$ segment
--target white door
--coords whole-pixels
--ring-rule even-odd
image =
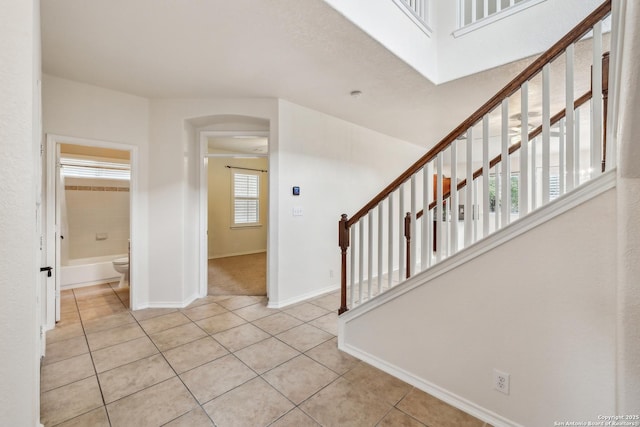
[[[60,180],[58,163],[59,153],[59,146],[52,137],[47,136],[47,160],[46,165],[47,177],[46,181],[47,185],[46,200],[46,262],[42,265],[53,267],[51,271],[51,275],[43,274],[43,278],[46,283],[45,289],[43,289],[44,303],[44,319],[45,329],[48,330],[55,328],[55,322],[60,319],[59,306],[60,308],[59,293],[59,273],[60,269],[58,253],[60,248],[59,237],[57,226],[57,212],[56,193],[58,190]]]

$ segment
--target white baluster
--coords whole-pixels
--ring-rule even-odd
[[[371,299],[372,295],[373,279],[373,239],[374,241],[373,232],[373,215],[374,211],[370,210],[367,216],[368,228],[368,248],[367,265],[368,269],[367,273],[368,295],[368,299]]]
[[[430,254],[429,237],[431,226],[428,220],[429,216],[429,203],[431,199],[429,182],[430,178],[429,163],[422,168],[423,178],[423,194],[422,213],[423,211],[421,230],[421,270],[424,270],[430,266]]]
[[[473,222],[473,240],[475,243],[478,239],[478,233],[479,225],[478,227],[479,215],[478,195],[479,193],[478,185],[478,180],[473,180],[473,189],[474,187],[473,194],[472,216]]]
[[[529,152],[528,127],[528,82],[525,82],[521,87],[521,137],[520,160],[519,199],[519,215],[521,218],[528,214],[529,208],[529,161],[528,156]]]
[[[483,204],[482,212],[483,220],[483,237],[488,236],[489,232],[489,158],[489,118],[487,114],[483,118],[483,139],[482,152],[483,164],[482,168],[483,172],[482,178],[483,186],[482,200]]]
[[[426,242],[424,243],[427,260],[427,267],[432,265],[432,261],[434,243],[433,222],[433,212],[429,207],[430,203],[434,200],[435,189],[433,187],[433,163],[429,162],[424,168],[425,178],[424,176],[425,190],[425,198],[423,204],[424,213],[423,214],[423,225],[424,229],[423,232],[426,236]]]
[[[394,236],[393,237],[394,229],[394,212],[393,193],[390,193],[388,199],[388,238],[387,242],[388,248],[388,265],[387,276],[388,288],[392,287],[393,278],[394,254],[393,248]]]
[[[591,177],[593,178],[601,174],[602,150],[602,119],[603,115],[602,96],[602,22],[598,22],[593,29],[593,60],[592,83],[592,114],[591,119],[592,133],[591,156]]]
[[[580,169],[581,165],[580,156],[580,147],[581,143],[580,132],[580,109],[575,109],[575,116],[574,129],[575,127],[574,136],[575,141],[574,146],[575,147],[574,154],[574,175],[575,177],[574,182],[575,186],[579,186],[581,183]]]
[[[351,239],[352,245],[350,253],[350,285],[351,283],[350,296],[351,302],[350,307],[355,306],[355,287],[356,257],[356,233],[357,233],[355,225],[353,225],[350,230],[351,234]]]
[[[383,217],[383,201],[378,206],[378,242],[377,247],[378,251],[377,270],[378,270],[377,274],[378,294],[382,293],[383,267]]]
[[[417,225],[416,217],[417,213],[416,204],[416,175],[412,174],[410,181],[410,231],[411,235],[410,248],[410,259],[409,272],[412,277],[415,273],[415,267],[417,260],[417,236],[416,232],[417,230],[416,223]]]
[[[542,204],[545,205],[549,202],[550,198],[550,64],[546,64],[543,68],[542,73],[542,153]]]
[[[398,189],[399,193],[398,219],[399,233],[398,239],[399,247],[399,274],[398,281],[401,282],[405,279],[406,275],[405,264],[405,260],[406,244],[404,234],[404,219],[405,215],[404,206],[404,184],[401,184]]]
[[[559,195],[565,194],[565,122],[564,118],[559,121],[559,173]]]
[[[571,191],[574,187],[576,182],[575,177],[576,173],[575,158],[575,146],[574,103],[574,46],[572,43],[566,50],[565,54],[566,56],[566,93],[565,97],[566,111],[566,169],[567,173],[566,190]]]
[[[450,205],[451,222],[450,227],[451,231],[450,242],[451,242],[450,249],[450,254],[455,254],[458,250],[458,226],[459,222],[458,213],[458,201],[457,178],[457,144],[455,140],[451,143],[451,176],[450,195],[449,199]]]
[[[465,198],[465,205],[464,209],[465,213],[464,220],[464,227],[465,247],[470,246],[473,241],[472,237],[473,229],[473,190],[474,186],[473,171],[473,162],[472,164],[473,155],[472,151],[473,147],[473,126],[467,130],[466,153],[466,175]]]
[[[538,193],[538,187],[537,172],[536,168],[537,164],[537,143],[540,137],[536,137],[530,142],[531,148],[531,171],[530,175],[531,179],[531,210],[535,210],[538,205],[537,197]]]
[[[436,230],[435,234],[436,250],[436,261],[438,262],[443,259],[444,245],[444,229],[442,221],[443,217],[443,153],[441,152],[437,154],[436,163],[436,188],[435,192],[436,196],[436,209],[435,213],[436,217]]]
[[[502,109],[501,114],[502,118],[501,171],[501,188],[502,192],[501,201],[501,226],[503,227],[509,224],[510,220],[511,202],[511,189],[509,145],[509,129],[508,125],[509,117],[508,100],[504,99],[502,102]]]
[[[470,23],[474,23],[475,22],[478,20],[478,14],[477,5],[475,0],[471,0],[471,19]]]
[[[358,262],[359,268],[359,301],[360,305],[363,301],[364,281],[364,217],[358,221],[359,228],[358,233],[359,233],[358,246],[359,258]]]

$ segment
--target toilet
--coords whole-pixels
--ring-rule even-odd
[[[116,271],[121,274],[121,278],[119,284],[119,288],[123,288],[129,286],[129,261],[128,257],[122,257],[112,260],[113,266]]]

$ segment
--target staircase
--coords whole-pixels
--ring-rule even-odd
[[[462,250],[469,248],[508,226],[534,213],[558,198],[576,191],[605,172],[615,168],[615,146],[607,141],[608,92],[609,82],[609,38],[611,0],[605,2],[523,71],[362,208],[350,217],[343,213],[339,223],[339,245],[341,252],[341,304],[339,315],[371,300],[418,274],[424,273]]]

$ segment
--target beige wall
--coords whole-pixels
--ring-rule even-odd
[[[72,259],[111,255],[124,254],[128,253],[128,244],[130,229],[130,203],[129,182],[120,180],[106,180],[67,178],[65,182],[65,190],[67,222],[67,234],[63,242],[68,246],[68,257]],[[97,234],[104,234],[108,237],[103,240],[97,240]]]
[[[260,173],[260,220],[261,226],[255,227],[231,228],[231,170],[226,165],[249,168],[268,170],[268,158],[244,159],[222,158],[210,158],[208,162],[208,231],[208,258],[215,258],[266,251],[267,235],[268,187],[268,173]]]

